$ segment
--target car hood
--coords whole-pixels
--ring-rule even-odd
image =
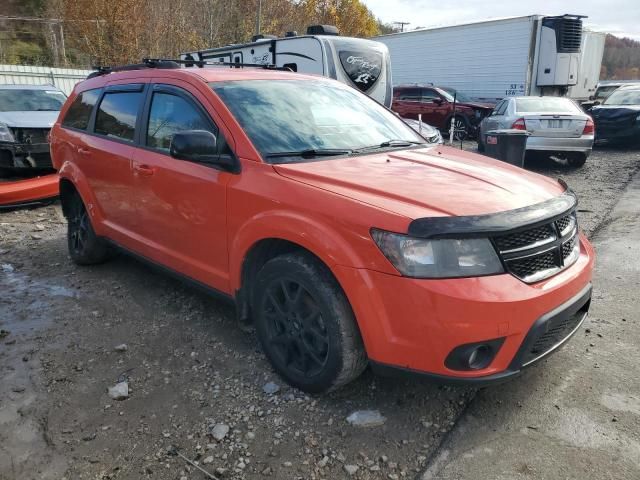
[[[275,170],[284,177],[345,196],[412,219],[430,216],[479,215],[515,209],[542,202],[563,193],[564,188],[555,180],[523,170],[490,158],[444,146],[396,151],[364,156],[337,158],[305,163],[274,165]]]
[[[17,128],[51,128],[57,119],[59,111],[13,111],[9,112],[0,112],[0,122],[10,127]]]

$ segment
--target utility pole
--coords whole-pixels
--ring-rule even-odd
[[[260,35],[261,23],[261,12],[262,0],[258,0],[258,4],[256,20],[256,35]]]
[[[404,26],[410,24],[410,22],[396,21],[392,22],[393,25],[399,25],[400,27],[400,31],[403,32],[404,30]]]

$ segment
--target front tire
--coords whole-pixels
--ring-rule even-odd
[[[67,234],[69,254],[73,262],[79,265],[90,265],[104,262],[109,257],[109,248],[106,242],[95,234],[88,213],[80,196],[76,193],[69,198],[67,207],[68,215],[68,234]]]
[[[367,359],[362,340],[350,305],[344,293],[327,267],[309,253],[295,252],[270,259],[257,275],[253,291],[252,310],[256,316],[255,323],[258,336],[264,351],[277,373],[290,384],[306,392],[315,393],[337,389],[358,377],[366,367]]]
[[[457,115],[454,119],[454,132],[453,139],[457,141],[461,141],[466,139],[469,134],[469,127],[465,118]],[[449,138],[450,134],[451,123],[452,119],[450,119],[447,123],[446,137]]]

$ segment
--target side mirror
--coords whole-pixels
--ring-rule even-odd
[[[217,137],[212,133],[204,130],[185,130],[187,131],[176,132],[172,139],[169,153],[174,158],[182,160],[214,165],[224,168],[225,170],[236,171],[238,166],[236,161],[232,155],[218,153]]]
[[[170,155],[176,159],[193,161],[197,162],[210,163],[217,155],[217,140],[215,135],[209,131],[199,130],[188,130],[175,133],[172,139],[170,147]]]
[[[433,104],[434,103],[438,105],[442,105],[444,101],[442,100],[444,99],[438,98],[434,98],[433,100]]]
[[[595,96],[594,95],[590,95],[588,99],[592,101],[595,100]]]

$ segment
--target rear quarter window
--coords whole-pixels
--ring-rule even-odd
[[[83,92],[77,95],[77,96],[67,111],[62,122],[62,126],[72,128],[84,130],[88,127],[89,120],[94,107],[100,95],[100,88]]]
[[[94,132],[98,134],[129,141],[134,141],[135,128],[139,107],[143,97],[143,92],[108,92],[104,95],[97,112]]]

